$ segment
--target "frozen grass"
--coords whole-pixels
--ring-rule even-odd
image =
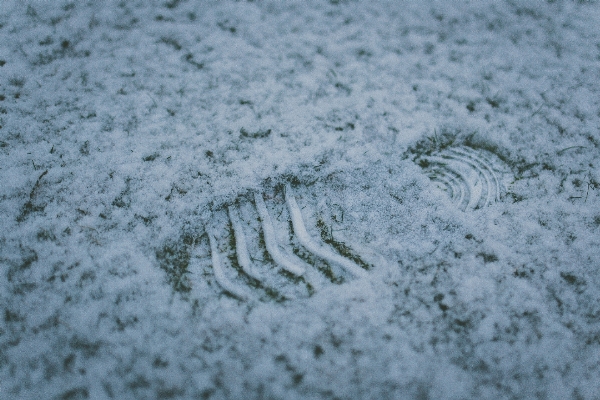
[[[377,1],[118,1],[92,2],[0,1],[0,398],[441,398],[524,398],[597,399],[600,393],[600,187],[599,154],[600,8],[597,2],[547,1],[409,2]],[[281,249],[307,264],[302,278],[286,272],[271,260],[251,193],[262,193]],[[283,188],[291,184],[308,236],[368,276],[360,279],[306,249],[296,235]],[[247,275],[237,257],[235,233],[225,206],[237,204],[250,262],[261,281]],[[451,193],[466,189],[471,193],[462,212]],[[441,157],[437,177],[446,183],[435,183],[426,160]],[[450,164],[463,178],[447,172]]]

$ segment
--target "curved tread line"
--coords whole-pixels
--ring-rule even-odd
[[[454,195],[455,196],[450,198],[456,203],[459,209],[463,209],[468,206],[469,198],[469,193],[464,183],[458,175],[447,169],[443,169],[439,166],[436,170],[436,174],[440,177],[436,179],[443,179],[453,185],[453,191],[454,193],[458,192],[458,196]]]
[[[499,178],[499,175],[510,174],[512,173],[509,167],[500,160],[498,159],[502,164],[495,162],[488,157],[481,151],[476,154],[488,168],[493,175],[495,180],[497,191],[496,201],[500,201],[502,196],[505,189],[503,184]],[[492,153],[489,153],[490,156],[496,156]]]
[[[484,161],[477,157],[475,153],[473,152],[458,148],[454,149],[448,149],[450,156],[459,159],[472,167],[477,171],[478,175],[484,179],[486,184],[485,187],[486,188],[485,193],[482,192],[477,208],[481,208],[491,204],[496,200],[498,191],[497,180],[495,174]]]
[[[508,166],[494,153],[488,150],[480,149],[473,148],[465,145],[463,145],[456,148],[456,149],[472,155],[479,158],[486,164],[490,166],[490,170],[492,170],[501,174],[506,174],[512,172]],[[495,158],[497,160],[492,160],[491,158]]]
[[[338,265],[355,276],[364,278],[368,276],[365,270],[349,260],[320,245],[312,239],[305,227],[300,209],[296,201],[292,191],[291,186],[287,183],[285,192],[285,196],[292,221],[294,232],[297,237],[299,242],[307,249],[319,257],[328,262]]]
[[[485,184],[482,184],[482,191],[476,204],[473,208],[477,209],[482,208],[494,201],[490,199],[493,191],[489,175],[484,167],[482,167],[481,163],[473,160],[469,155],[463,155],[454,153],[452,150],[448,150],[448,152],[440,154],[441,157],[463,163],[471,167]]]
[[[456,200],[456,197],[460,194],[456,193],[460,191],[460,189],[452,180],[452,179],[448,177],[441,171],[436,172],[436,169],[430,169],[427,174],[429,179],[440,184],[444,186],[442,190],[448,192],[449,196],[452,200]]]
[[[460,187],[464,190],[464,197],[461,190],[461,197],[459,205],[459,209],[463,211],[470,207],[472,194],[470,188],[468,181],[462,173],[455,168],[453,168],[446,163],[444,159],[439,157],[432,157],[428,160],[433,163],[438,165],[441,170],[445,170],[446,173],[450,173],[454,175],[461,183]]]
[[[473,153],[473,157],[479,159],[482,164],[488,169],[494,178],[497,190],[497,195],[496,200],[499,201],[504,189],[504,185],[499,180],[498,174],[506,174],[511,173],[510,169],[504,164],[501,164],[506,168],[504,168],[497,162],[495,162],[485,155],[483,151],[479,151],[477,152],[473,149],[463,146],[459,149],[466,153]],[[490,156],[494,156],[494,154],[486,151]]]
[[[453,176],[439,166],[433,164],[428,168],[428,177],[432,180],[443,184],[447,186],[450,190],[449,196],[452,201],[460,203],[460,201],[463,195],[463,189],[459,182],[457,184],[457,178]]]
[[[261,280],[260,276],[254,272],[247,247],[247,243],[239,215],[238,210],[231,204],[228,209],[229,218],[232,224],[235,240],[237,260],[243,271],[249,276],[257,280]]]
[[[488,205],[495,201],[499,201],[501,192],[501,186],[499,182],[498,177],[496,173],[497,169],[493,168],[493,164],[482,155],[475,151],[475,150],[462,146],[451,151],[462,155],[473,160],[478,163],[484,169],[488,171],[489,175],[494,181],[495,192],[493,194],[493,199],[488,201]],[[491,182],[489,186],[492,186]],[[489,176],[488,181],[489,183]]]
[[[297,264],[282,254],[276,240],[275,234],[271,219],[261,194],[257,192],[254,193],[255,203],[262,225],[265,243],[268,252],[276,263],[277,264],[287,271],[298,276],[302,276],[305,272],[305,268]]]
[[[241,288],[237,286],[226,277],[222,267],[220,258],[219,253],[217,247],[216,240],[212,231],[209,231],[208,234],[210,244],[213,269],[215,277],[219,285],[226,291],[242,300],[248,300],[252,297]]]
[[[432,181],[437,182],[445,186],[450,198],[454,202],[456,202],[457,198],[460,194],[461,188],[455,184],[455,183],[451,178],[446,176],[441,170],[439,174],[437,174],[433,171],[430,171],[429,177]]]

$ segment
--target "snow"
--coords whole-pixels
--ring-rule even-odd
[[[332,398],[491,398],[597,399],[600,395],[600,91],[600,8],[595,1],[362,2],[352,1],[118,1],[92,2],[4,0],[0,10],[0,398]],[[283,255],[308,267],[302,279],[282,273],[265,247],[254,195],[262,195]],[[256,280],[236,271],[236,247],[227,207],[239,216]],[[301,217],[310,239],[342,261],[328,263],[300,242],[291,217]],[[223,290],[212,267],[216,248],[222,265],[219,280],[250,294],[245,301]],[[479,207],[477,201],[496,178],[502,185],[501,199]],[[451,187],[470,197],[463,212]],[[286,189],[296,198],[298,209],[286,206]],[[339,266],[361,268],[360,278]]]

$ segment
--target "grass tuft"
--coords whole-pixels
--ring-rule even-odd
[[[187,293],[191,291],[191,284],[188,277],[189,273],[190,254],[191,246],[185,242],[191,242],[184,237],[182,241],[167,240],[163,246],[156,251],[156,258],[161,269],[165,271],[167,275],[167,280],[171,285],[175,292],[183,293]]]
[[[321,235],[321,239],[327,244],[331,246],[341,255],[351,260],[362,268],[366,270],[370,270],[373,266],[363,260],[357,253],[344,243],[334,239],[331,228],[328,228],[327,224],[320,218],[317,221],[317,227],[319,230]]]

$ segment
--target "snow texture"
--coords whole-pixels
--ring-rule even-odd
[[[127,1],[1,0],[0,11],[0,399],[196,398],[201,399],[600,399],[600,5],[595,1],[285,1]],[[266,249],[260,212],[269,216],[276,238],[268,246],[281,252],[274,259]],[[299,237],[292,216],[306,227]],[[291,274],[281,264],[299,268]]]

